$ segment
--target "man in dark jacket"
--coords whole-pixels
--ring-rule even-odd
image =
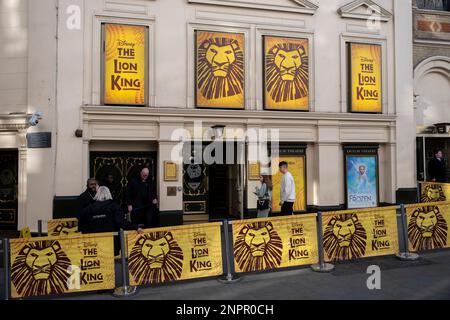
[[[142,232],[137,225],[130,224],[125,218],[122,210],[117,202],[113,200],[109,189],[104,186],[99,187],[93,203],[83,210],[82,217],[86,223],[79,229],[83,233],[94,233],[117,232],[121,229],[128,230],[136,230]],[[114,240],[115,255],[118,255],[120,248],[120,244],[119,237],[115,237]]]
[[[156,226],[158,210],[157,207],[158,202],[157,198],[156,185],[152,180],[150,174],[150,170],[147,168],[143,168],[138,179],[134,179],[128,184],[127,191],[127,199],[128,211],[131,217],[131,221],[135,224],[144,226],[145,227],[154,227]]]
[[[444,161],[442,150],[437,150],[434,157],[429,161],[428,165],[428,169],[429,179],[434,182],[446,183],[446,168],[445,159]]]
[[[91,204],[95,202],[94,198],[96,195],[98,187],[98,183],[96,179],[91,178],[87,180],[87,187],[85,191],[78,197],[78,211],[77,213],[79,228],[83,228],[83,225],[87,222],[83,220],[83,211]]]

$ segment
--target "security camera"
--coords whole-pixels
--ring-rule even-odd
[[[32,126],[36,126],[38,124],[40,119],[42,119],[42,117],[43,113],[41,112],[35,112],[31,117],[29,120],[29,124]]]

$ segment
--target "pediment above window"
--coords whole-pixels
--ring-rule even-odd
[[[386,22],[390,20],[392,16],[390,12],[373,1],[371,0],[355,0],[339,8],[338,12],[342,18],[358,19],[363,20],[370,20],[379,19],[379,21]]]

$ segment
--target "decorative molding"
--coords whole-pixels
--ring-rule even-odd
[[[355,0],[339,8],[338,11],[339,15],[343,18],[357,19],[362,20],[374,20],[379,19],[379,21],[383,22],[387,22],[391,19],[392,15],[390,12],[371,0]],[[375,14],[376,19],[374,17]]]
[[[249,2],[238,0],[188,0],[188,3],[195,4],[200,4],[213,5],[233,7],[265,10],[297,13],[301,13],[305,14],[314,15],[319,6],[308,0],[289,0],[297,5],[292,6],[273,4],[253,2]]]
[[[147,15],[149,14],[148,10],[148,6],[144,4],[134,4],[126,3],[126,1],[118,2],[109,0],[105,0],[104,5],[104,11],[127,13],[141,15]]]

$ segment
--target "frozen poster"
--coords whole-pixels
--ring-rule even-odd
[[[356,208],[363,208],[376,207],[378,206],[377,177],[377,156],[347,156],[346,166],[347,174],[347,201],[349,209]]]

